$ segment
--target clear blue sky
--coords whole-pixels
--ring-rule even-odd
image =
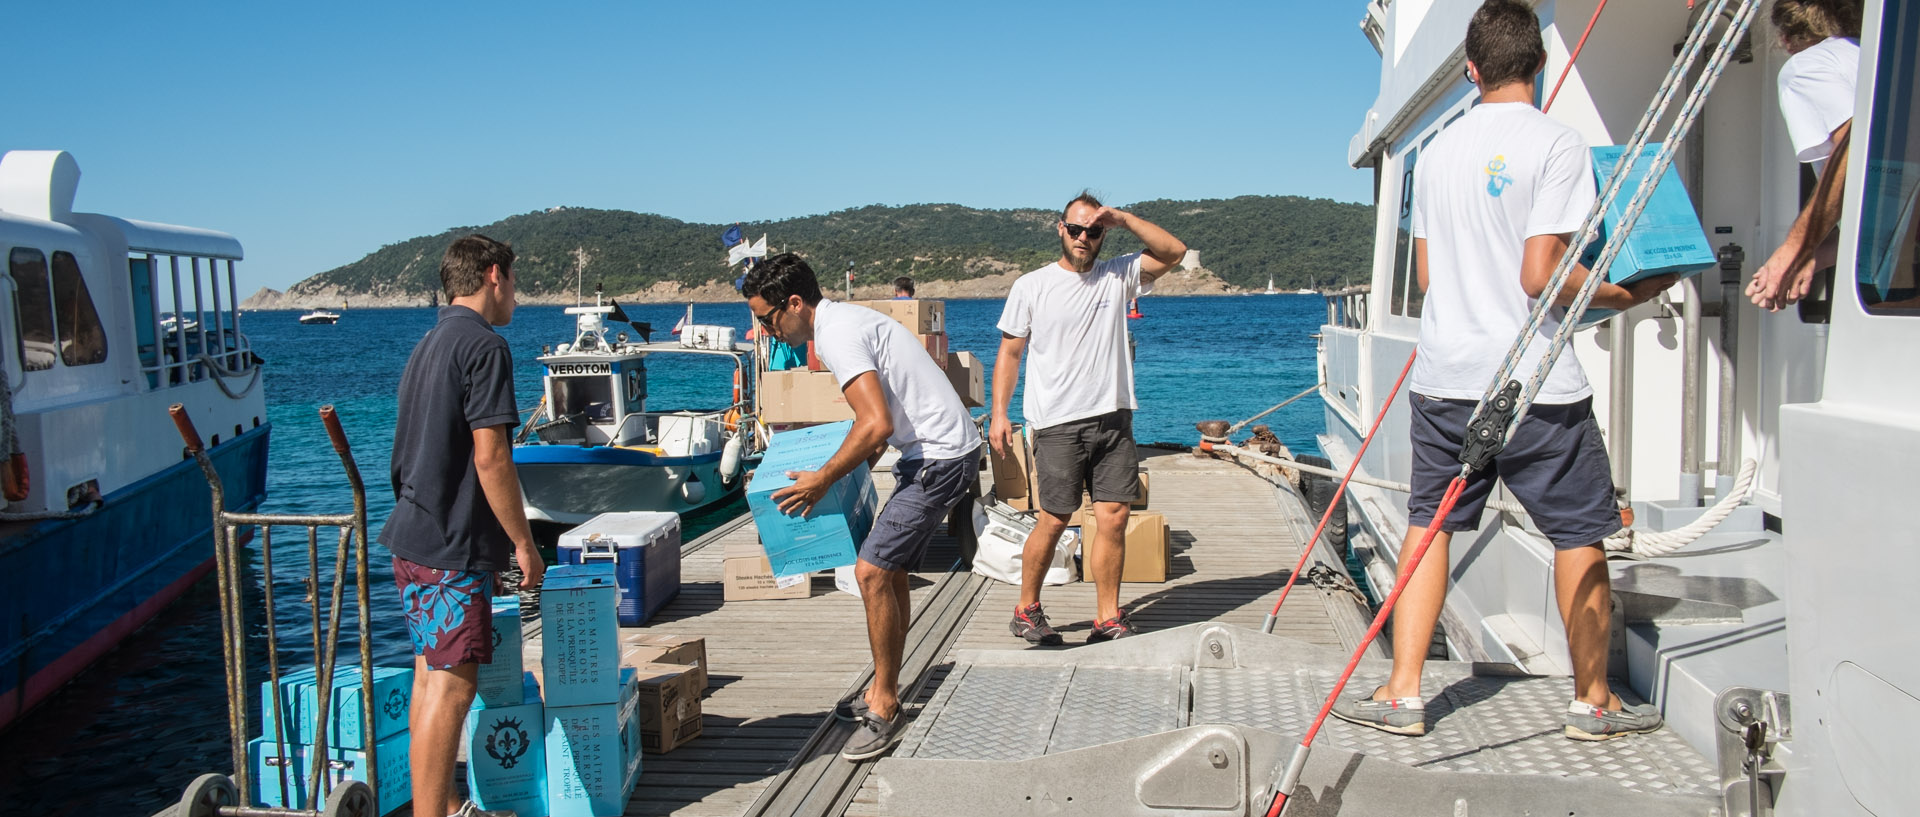
[[[76,209],[229,231],[245,243],[244,286],[283,287],[399,240],[557,205],[628,209],[703,223],[768,220],[872,204],[950,202],[979,207],[1053,206],[1088,186],[1112,202],[1283,193],[1365,202],[1371,175],[1345,167],[1345,147],[1377,89],[1378,60],[1356,27],[1365,5],[1357,0],[1190,3],[896,3],[173,3],[41,2],[10,7],[0,69],[10,79],[0,148],[68,149],[84,171]]]

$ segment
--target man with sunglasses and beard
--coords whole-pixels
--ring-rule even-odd
[[[794,483],[770,494],[785,514],[808,514],[836,481],[859,468],[869,467],[890,444],[902,453],[893,470],[895,487],[860,547],[854,573],[866,611],[874,668],[873,681],[863,697],[836,706],[836,717],[857,723],[842,751],[843,759],[860,762],[883,754],[901,737],[905,719],[898,700],[898,681],[910,611],[908,572],[918,565],[936,528],[967,495],[979,477],[980,434],[944,371],[906,326],[872,309],[825,299],[813,270],[794,253],[782,253],[754,266],[741,290],[759,325],[783,342],[797,346],[812,341],[816,353],[837,380],[854,415],[852,428],[836,453],[816,472],[788,472]]]
[[[1039,604],[1042,581],[1059,538],[1086,491],[1092,497],[1096,534],[1086,546],[1086,570],[1096,586],[1096,614],[1089,644],[1133,635],[1138,631],[1118,604],[1129,505],[1139,496],[1138,457],[1132,431],[1132,412],[1136,407],[1126,317],[1130,300],[1151,291],[1155,280],[1180,262],[1188,248],[1165,230],[1137,216],[1106,206],[1086,191],[1067,203],[1056,226],[1061,246],[1060,260],[1022,276],[1011,288],[998,327],[1004,335],[993,374],[993,407],[990,443],[1001,458],[1013,442],[1008,410],[1012,393],[1019,382],[1021,359],[1032,348],[1022,412],[1034,444],[1035,493],[1040,512],[1024,547],[1021,597],[1010,626],[1012,633],[1040,646],[1064,643]],[[1145,245],[1145,251],[1097,262],[1106,231],[1115,228],[1127,229]]]

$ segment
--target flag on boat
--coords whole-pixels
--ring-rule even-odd
[[[764,234],[760,239],[750,244],[743,241],[730,249],[728,261],[729,266],[739,263],[743,260],[750,258],[763,258],[767,255],[766,242],[766,235]]]
[[[693,307],[688,303],[685,315],[675,324],[671,331],[672,335],[680,335],[685,326],[692,322],[692,315]]]
[[[724,248],[730,249],[744,240],[741,229],[739,224],[734,224],[727,229],[723,234],[722,240]]]

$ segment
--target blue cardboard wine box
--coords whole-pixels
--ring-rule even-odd
[[[329,704],[330,715],[324,719],[328,726],[328,741],[331,747],[364,750],[368,731],[377,742],[407,728],[414,671],[412,667],[375,667],[373,673],[374,726],[371,730],[363,728],[362,689],[359,667],[336,667]],[[310,665],[280,676],[281,707],[286,717],[282,721],[274,712],[271,682],[261,682],[263,736],[284,738],[289,743],[316,744],[320,725],[318,671]],[[287,733],[277,736],[274,730],[279,723],[286,724]]]
[[[542,637],[542,682],[547,708],[616,703],[622,692],[619,676],[619,640],[617,616],[619,590],[613,562],[599,562],[592,564],[554,566],[546,574],[541,595]]]
[[[639,711],[639,677],[635,669],[623,667],[620,673],[620,695],[615,703],[546,708],[547,807],[550,817],[613,817],[622,814],[640,774],[642,745]]]
[[[858,548],[871,530],[877,513],[878,496],[868,469],[863,462],[831,486],[809,514],[802,516],[783,513],[771,494],[794,483],[788,472],[817,471],[837,452],[852,427],[852,420],[774,433],[768,449],[748,488],[748,503],[775,577],[824,570],[855,564]]]
[[[313,747],[307,744],[288,744],[283,747],[270,736],[249,741],[249,757],[254,776],[253,797],[255,806],[317,810],[324,804],[325,792],[311,792],[309,788]],[[377,814],[386,815],[411,801],[410,750],[410,732],[403,731],[378,739],[375,753],[378,766],[377,780],[368,781],[365,749],[330,749],[327,767],[328,789],[350,779],[368,783],[374,788]]]
[[[479,664],[473,708],[514,706],[522,704],[524,664],[522,619],[519,598],[515,596],[493,597],[491,605],[493,653],[491,663]]]
[[[524,673],[521,704],[470,709],[465,726],[468,789],[475,804],[483,810],[509,810],[523,817],[544,817],[547,813],[547,785],[545,755],[545,711],[534,674]]]

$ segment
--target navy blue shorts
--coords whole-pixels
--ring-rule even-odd
[[[1533,405],[1510,442],[1491,467],[1474,473],[1441,528],[1446,533],[1475,530],[1498,476],[1557,550],[1595,545],[1622,528],[1622,522],[1611,480],[1609,457],[1592,414],[1590,398],[1568,405]],[[1460,472],[1459,454],[1475,401],[1435,398],[1415,393],[1411,395],[1412,489],[1408,503],[1410,525],[1429,527],[1449,484]]]
[[[967,495],[970,486],[977,484],[980,470],[979,454],[977,450],[957,458],[937,460],[916,459],[899,461],[894,465],[895,489],[875,520],[874,527],[859,549],[859,559],[887,570],[911,571],[917,567],[937,527]]]
[[[1083,492],[1095,502],[1131,503],[1139,497],[1138,454],[1133,436],[1132,410],[1119,410],[1105,414],[1038,429],[1033,432],[1034,458],[1038,497],[1040,508],[1055,516],[1070,517],[1081,505]]]

